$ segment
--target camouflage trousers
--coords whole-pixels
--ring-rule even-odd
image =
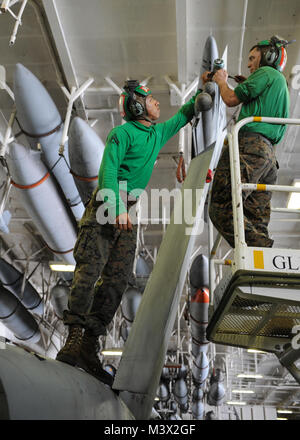
[[[68,303],[69,310],[64,310],[64,325],[78,324],[92,331],[95,336],[106,334],[106,328],[113,318],[128,284],[132,272],[135,254],[137,226],[133,226],[133,231],[121,231],[110,224],[91,226],[81,226],[74,250],[74,257],[76,261],[76,265]]]
[[[277,170],[278,166],[275,155],[274,148],[270,142],[258,133],[241,133],[239,136],[239,144],[241,175],[242,183],[246,183],[275,184],[277,177]],[[229,149],[227,144],[223,149],[213,180],[211,201],[209,211],[210,218],[215,227],[231,246],[234,247],[234,237],[230,172]],[[245,239],[248,246],[267,247],[272,247],[274,241],[268,237],[268,226],[270,219],[270,210],[271,192],[265,191],[243,191],[243,200]]]

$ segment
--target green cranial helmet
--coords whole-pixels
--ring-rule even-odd
[[[285,47],[291,43],[277,36],[273,36],[268,40],[263,40],[258,43],[255,47],[260,48],[262,53],[260,65],[263,66],[268,66],[272,67],[281,72],[283,71],[286,65],[287,61],[287,53]]]
[[[128,80],[124,86],[124,92],[121,94],[119,102],[119,110],[122,117],[125,121],[144,119],[149,120],[147,117],[146,100],[147,96],[152,94],[151,90],[147,87],[143,85],[139,84],[139,82],[135,80]]]

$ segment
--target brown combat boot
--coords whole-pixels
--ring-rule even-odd
[[[111,387],[113,383],[113,377],[107,372],[103,369],[99,359],[98,354],[100,349],[99,342],[99,337],[94,335],[88,330],[86,330],[83,337],[82,342],[80,353],[77,364],[77,366],[83,369],[87,372],[94,376],[102,382],[110,386]]]
[[[69,325],[69,333],[65,344],[62,348],[57,354],[56,359],[62,362],[67,363],[73,366],[77,364],[77,361],[80,353],[81,343],[82,345],[83,334],[82,327],[78,325]]]

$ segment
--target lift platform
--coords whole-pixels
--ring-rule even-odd
[[[243,120],[234,126],[232,132],[228,134],[232,183],[233,217],[235,240],[235,246],[232,260],[216,260],[215,255],[216,250],[220,243],[219,237],[213,247],[210,259],[210,271],[214,274],[215,264],[223,264],[228,266],[218,284],[214,286],[214,275],[210,277],[210,291],[213,292],[209,321],[207,329],[207,339],[215,343],[246,348],[252,348],[274,353],[280,356],[288,350],[292,350],[292,340],[295,336],[295,326],[300,325],[300,249],[285,249],[248,247],[245,242],[242,191],[246,190],[299,192],[297,188],[290,186],[247,184],[241,183],[238,141],[238,131],[244,125],[252,121],[273,123],[300,125],[300,119],[263,118],[251,117]]]

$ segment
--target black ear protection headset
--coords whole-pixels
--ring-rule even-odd
[[[139,85],[139,82],[136,80],[128,80],[125,85],[124,88],[125,92],[128,94],[128,98],[127,105],[130,112],[135,118],[138,117],[143,116],[146,111],[145,105],[140,101],[144,101],[144,99],[138,100],[136,95],[135,90]]]
[[[277,36],[273,36],[268,40],[264,40],[258,43],[256,47],[259,47],[262,51],[261,66],[268,66],[273,67],[282,72],[286,64],[287,59],[286,46],[294,42],[296,40],[288,41],[283,39]]]

